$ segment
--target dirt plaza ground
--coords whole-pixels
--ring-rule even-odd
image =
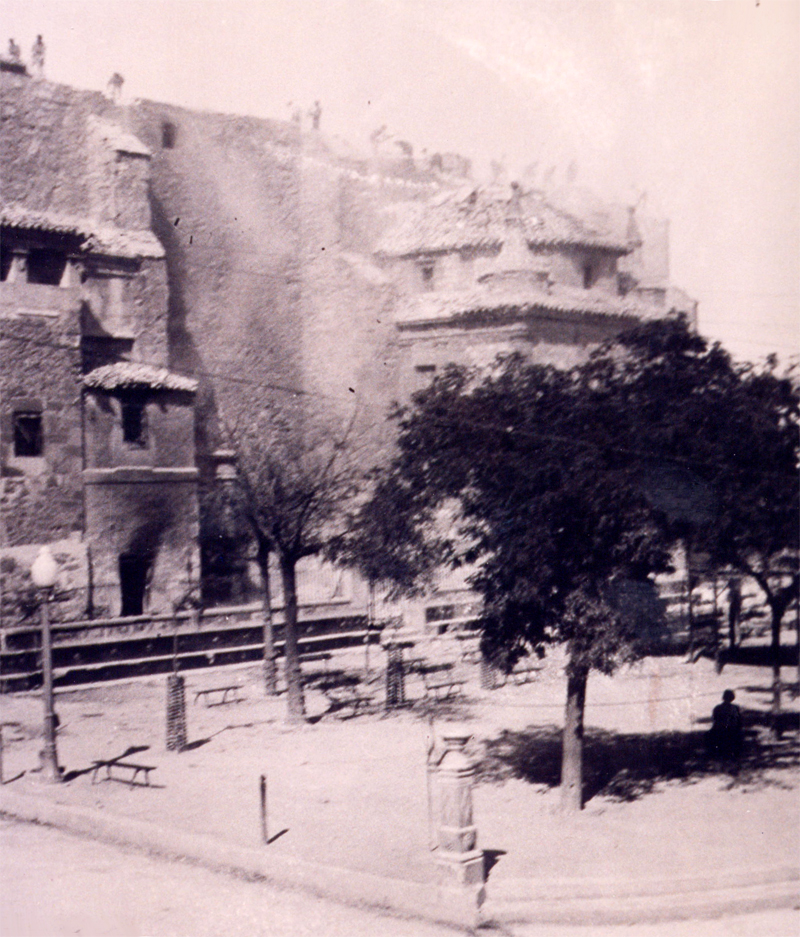
[[[466,723],[473,737],[469,747],[477,766],[474,807],[480,847],[486,851],[489,895],[514,896],[533,882],[559,884],[582,878],[610,882],[616,891],[638,881],[794,868],[798,858],[798,743],[795,668],[785,668],[787,717],[784,737],[773,741],[767,727],[770,672],[764,667],[730,663],[719,676],[709,660],[690,665],[677,657],[650,657],[610,678],[592,674],[587,697],[586,807],[578,817],[566,818],[558,812],[559,735],[564,698],[563,662],[554,655],[529,683],[482,690],[476,665],[455,663],[466,679],[461,695],[439,704],[427,699],[420,675],[406,677],[407,705],[388,712],[383,707],[382,651],[371,649],[374,707],[356,716],[332,701],[343,674],[364,676],[364,650],[337,651],[330,663],[307,666],[309,724],[294,728],[285,722],[285,697],[265,698],[257,665],[185,673],[189,747],[180,753],[165,750],[166,676],[57,692],[56,705],[60,720],[58,749],[66,783],[46,790],[48,798],[255,847],[262,843],[258,781],[266,776],[269,844],[262,847],[286,856],[418,882],[431,881],[433,868],[427,800],[426,754],[431,732],[450,719]],[[9,789],[41,795],[44,789],[35,772],[41,741],[41,699],[34,693],[4,695],[0,701],[4,731],[4,779]],[[745,716],[748,746],[737,773],[706,759],[703,740],[711,710],[727,687],[734,689]],[[149,786],[107,782],[102,768],[94,778],[93,762],[120,758],[154,767]],[[207,707],[196,691],[235,682],[241,687],[242,702]],[[428,660],[458,660],[456,641],[432,640],[423,650]]]

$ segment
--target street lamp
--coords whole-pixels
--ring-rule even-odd
[[[58,565],[49,548],[46,544],[40,550],[31,568],[31,577],[34,583],[42,592],[41,610],[43,691],[44,707],[44,734],[43,749],[41,753],[41,778],[50,783],[59,783],[62,779],[61,770],[58,764],[56,744],[56,731],[57,719],[54,708],[52,642],[49,615],[49,603],[51,591],[56,581]]]

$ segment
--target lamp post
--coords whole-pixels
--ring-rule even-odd
[[[49,603],[51,591],[56,581],[58,566],[48,546],[44,545],[40,550],[31,568],[31,576],[34,583],[42,592],[42,600],[40,605],[42,637],[41,636],[44,713],[44,729],[43,748],[41,754],[41,778],[50,783],[59,783],[62,779],[61,770],[58,763],[56,743],[56,729],[57,719],[54,708],[52,647],[49,613]]]

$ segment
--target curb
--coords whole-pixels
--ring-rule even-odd
[[[111,843],[143,848],[167,858],[182,858],[216,870],[224,870],[258,878],[280,887],[297,888],[340,903],[368,907],[465,929],[474,929],[480,923],[479,906],[483,896],[482,891],[452,888],[384,877],[357,870],[315,863],[287,856],[278,856],[256,848],[229,844],[208,835],[188,833],[142,820],[137,820],[82,807],[55,803],[46,797],[0,790],[0,814],[20,820],[51,826]]]
[[[320,864],[221,841],[208,835],[188,833],[164,826],[81,807],[56,803],[46,797],[0,789],[0,814],[24,821],[35,822],[111,843],[143,848],[167,858],[182,858],[215,870],[225,870],[257,878],[279,887],[296,888],[339,903],[360,906],[471,930],[479,925],[527,923],[624,925],[700,918],[792,907],[800,904],[800,869],[786,866],[767,869],[744,870],[669,879],[644,879],[636,883],[617,879],[565,879],[543,880],[511,879],[489,884],[487,901],[481,906],[483,890],[457,889],[390,878],[352,869]]]

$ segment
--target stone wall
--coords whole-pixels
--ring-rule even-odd
[[[119,557],[126,553],[151,560],[144,610],[153,614],[172,612],[174,605],[195,594],[199,574],[197,484],[194,470],[173,470],[158,477],[146,469],[117,469],[108,471],[89,470],[85,473],[87,530],[86,535],[92,566],[93,614],[97,617],[118,616],[121,612]]]
[[[169,291],[167,330],[170,368],[199,378],[197,437],[198,464],[207,475],[211,470],[210,454],[224,442],[223,421],[235,421],[243,406],[286,399],[288,391],[301,385],[299,353],[302,323],[300,315],[298,129],[285,123],[197,112],[151,102],[139,102],[128,110],[129,127],[152,149],[151,200],[154,230],[166,248]],[[170,145],[164,146],[164,125],[172,127]]]
[[[32,582],[30,571],[40,549],[40,543],[14,547],[0,547],[0,629],[15,625],[34,622],[38,623],[40,597]],[[58,567],[56,582],[52,594],[50,613],[53,621],[73,621],[85,618],[88,602],[89,566],[86,547],[78,539],[52,540],[49,545]]]
[[[77,292],[39,285],[0,283],[0,496],[0,546],[40,543],[65,537],[83,528],[80,476],[82,455],[80,400],[81,369],[78,324],[79,302]],[[16,411],[40,412],[42,416],[43,448],[41,457],[18,457],[14,455],[14,415]]]

